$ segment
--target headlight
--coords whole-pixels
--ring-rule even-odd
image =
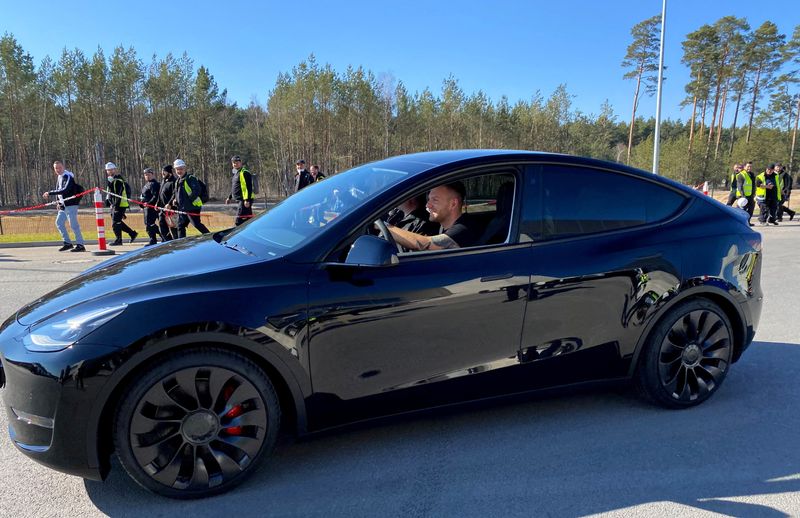
[[[35,352],[54,352],[62,350],[72,345],[81,338],[100,327],[123,312],[127,308],[127,303],[112,307],[105,307],[72,316],[65,320],[59,320],[51,321],[32,329],[30,333],[23,338],[23,344],[27,350]]]

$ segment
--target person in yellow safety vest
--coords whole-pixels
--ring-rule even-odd
[[[199,182],[195,176],[187,173],[187,167],[185,162],[181,159],[176,159],[173,163],[173,168],[177,178],[174,190],[174,195],[172,207],[185,213],[179,214],[178,221],[178,229],[177,233],[179,238],[186,237],[186,229],[190,222],[203,234],[210,233],[209,229],[202,223],[200,216],[203,204],[200,197],[201,189]]]
[[[123,244],[122,237],[122,232],[128,233],[131,243],[135,242],[138,232],[130,228],[124,221],[129,204],[128,197],[129,193],[124,178],[118,173],[117,166],[112,162],[108,162],[105,166],[107,176],[109,195],[108,193],[105,204],[111,208],[112,222],[112,229],[116,240],[109,244],[112,246],[119,246]]]
[[[729,176],[728,181],[730,190],[726,204],[729,206],[733,205],[735,201],[739,196],[737,196],[737,177],[742,168],[742,164],[738,163],[733,164],[733,169]]]
[[[749,226],[754,226],[750,222],[754,211],[755,205],[754,195],[755,195],[753,186],[755,179],[752,169],[752,162],[748,161],[740,172],[737,177],[737,197],[742,197],[746,198],[748,203],[745,209],[749,216],[748,221]]]
[[[755,185],[755,198],[759,205],[760,210],[759,221],[762,226],[769,224],[778,225],[777,218],[778,206],[782,199],[782,188],[780,176],[775,174],[775,164],[769,164],[765,172],[760,173],[756,178]]]
[[[246,167],[242,163],[242,158],[238,155],[234,155],[231,159],[232,166],[231,189],[231,193],[226,200],[226,204],[236,201],[238,205],[237,215],[235,221],[235,226],[239,226],[253,217],[252,206],[254,195],[253,188],[252,175]]]

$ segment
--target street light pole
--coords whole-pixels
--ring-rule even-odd
[[[655,130],[654,139],[653,173],[659,175],[660,130],[661,116],[662,85],[663,81],[664,51],[665,33],[666,11],[667,0],[663,0],[661,20],[661,29],[659,63],[656,108]]]

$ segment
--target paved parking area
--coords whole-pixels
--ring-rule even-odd
[[[275,455],[248,483],[227,495],[194,502],[171,501],[151,495],[128,480],[117,463],[106,483],[90,482],[48,470],[16,452],[4,431],[0,433],[0,516],[294,516],[576,516],[580,515],[633,516],[800,516],[800,386],[800,224],[793,222],[763,230],[765,255],[762,283],[767,300],[755,343],[733,368],[722,390],[704,406],[684,411],[669,411],[644,404],[625,390],[583,391],[576,394],[524,399],[490,406],[464,408],[370,424],[279,447]],[[0,249],[0,318],[4,319],[21,305],[55,287],[100,259],[91,255],[59,253],[53,248]],[[8,428],[4,411],[0,417],[0,431]]]

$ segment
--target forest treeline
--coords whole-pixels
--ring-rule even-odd
[[[10,33],[0,38],[0,205],[27,205],[40,199],[40,192],[53,186],[52,160],[63,159],[84,185],[104,185],[103,163],[113,160],[136,187],[143,167],[163,165],[180,156],[208,185],[213,197],[224,198],[229,188],[230,155],[244,155],[251,170],[258,173],[263,192],[279,197],[291,191],[294,160],[303,157],[316,163],[328,174],[368,161],[402,153],[451,148],[514,148],[568,153],[624,162],[648,170],[652,163],[654,120],[636,113],[641,96],[653,94],[657,71],[659,16],[634,25],[622,68],[632,92],[631,116],[622,121],[607,101],[593,115],[576,110],[565,83],[546,96],[537,90],[528,100],[491,99],[483,91],[465,92],[453,76],[446,78],[438,89],[410,93],[401,80],[354,66],[341,71],[317,62],[313,55],[278,77],[262,104],[253,99],[248,106],[237,106],[205,66],[196,66],[190,55],[141,58],[132,47],[116,47],[109,56],[99,47],[91,56],[79,49],[65,49],[56,60],[46,56],[38,65]],[[662,122],[660,173],[686,183],[723,179],[733,160],[753,160],[759,168],[769,161],[799,162],[795,152],[800,102],[800,25],[789,38],[771,21],[752,29],[744,19],[728,16],[685,36],[682,63],[692,72],[684,103],[687,119]]]

